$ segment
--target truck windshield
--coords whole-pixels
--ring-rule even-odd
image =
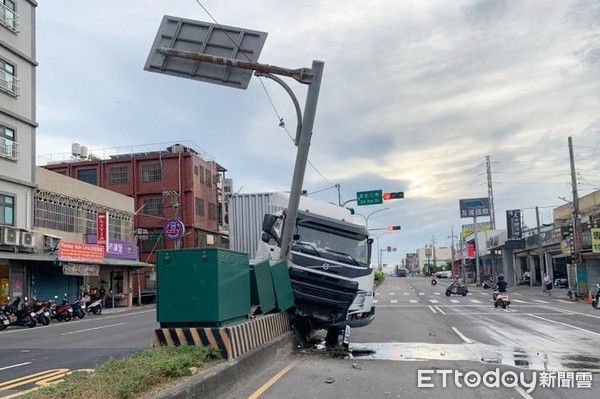
[[[367,266],[367,239],[361,240],[329,232],[314,229],[301,225],[297,225],[296,238],[295,242],[300,245],[295,248],[303,247],[310,249],[308,253],[329,259],[336,260],[340,262],[362,266]]]

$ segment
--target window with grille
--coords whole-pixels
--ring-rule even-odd
[[[113,185],[128,184],[128,166],[125,165],[121,166],[108,166],[108,185]]]
[[[151,164],[144,164],[141,166],[142,182],[150,182],[161,181],[162,176],[160,163],[153,163]]]
[[[0,157],[8,158],[14,160],[18,160],[19,156],[18,144],[16,141],[15,130],[6,126],[0,124]]]
[[[95,169],[82,169],[77,171],[77,179],[94,185],[97,185],[97,170]]]
[[[15,74],[15,66],[9,63],[3,59],[0,59],[0,89],[14,96],[18,96],[19,92],[19,82]]]
[[[15,197],[3,194],[0,194],[0,224],[5,225],[14,226],[15,221],[14,216]]]
[[[205,179],[206,179],[205,183],[207,187],[211,187],[212,185],[212,177],[210,171],[211,170],[206,170],[206,174]]]
[[[196,197],[195,200],[195,212],[196,216],[204,216],[205,214],[205,209],[204,200]]]
[[[199,181],[200,183],[204,184],[205,180],[204,176],[205,172],[204,167],[200,166],[199,167],[199,175],[198,173]]]
[[[147,239],[140,240],[140,252],[149,253],[163,248],[163,242],[161,233],[150,233]]]
[[[14,32],[18,32],[18,16],[15,11],[16,11],[15,2],[12,0],[0,0],[0,23],[7,28]]]
[[[208,206],[208,215],[207,215],[209,220],[216,220],[216,204],[214,203],[210,203],[209,201]]]
[[[144,207],[142,211],[143,214],[157,216],[162,216],[163,202],[162,197],[157,197],[155,198],[147,198],[143,199],[143,203]]]

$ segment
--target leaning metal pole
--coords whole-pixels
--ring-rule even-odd
[[[302,126],[298,148],[290,196],[287,210],[286,221],[283,233],[281,248],[281,259],[287,259],[290,253],[290,249],[300,198],[306,167],[314,122],[319,94],[324,65],[322,61],[315,61],[312,64],[312,80],[309,85],[306,98]]]

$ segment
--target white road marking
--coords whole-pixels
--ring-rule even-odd
[[[511,299],[512,302],[519,303],[528,303],[525,301],[515,299]]]
[[[565,310],[558,308],[547,306],[538,306],[542,308],[543,308],[557,312],[563,313],[569,315],[577,314],[578,315],[590,317],[600,319],[600,316],[583,313],[578,312],[570,310]]]
[[[520,293],[515,293],[517,292],[513,293],[513,295],[517,295],[520,296],[524,294]]]
[[[483,295],[490,295],[488,293],[484,292],[479,292]]]
[[[31,362],[25,362],[23,363],[16,364],[8,366],[7,366],[0,368],[0,371],[13,368],[22,366],[27,365],[33,363]]]
[[[406,296],[410,295],[410,293],[406,292],[402,294]]]
[[[430,310],[434,313],[437,313],[435,309],[431,306],[428,306]]]
[[[393,303],[391,304],[398,303],[398,300],[392,300],[389,302]]]
[[[72,334],[85,332],[102,329],[106,328],[113,327],[121,325],[125,325],[127,323],[118,323],[116,324],[108,325],[92,328],[75,331],[73,331],[61,334],[62,335],[67,335]]]
[[[378,300],[374,300],[371,302],[375,303],[378,303]]]
[[[396,294],[394,292],[390,292],[389,295],[392,296]]]
[[[454,299],[449,300],[453,303],[460,303],[460,301],[455,299]]]
[[[420,292],[419,294],[420,296],[425,295],[425,293]]]
[[[565,323],[560,322],[545,318],[532,314],[528,314],[529,316],[543,320],[552,323],[561,325],[581,331],[600,336],[600,333],[599,333],[575,326]]]
[[[435,292],[434,295],[442,295],[438,292]]]
[[[432,303],[437,303],[440,301],[433,299],[429,301]]]
[[[474,342],[468,338],[463,334],[455,327],[451,327],[451,328],[464,342],[468,344],[472,344]]]
[[[443,311],[439,306],[435,306],[435,309],[442,314],[446,314],[447,313]]]
[[[573,303],[573,301],[569,301],[558,299],[555,301],[559,302],[571,304]]]
[[[545,303],[546,304],[550,303],[550,302],[542,300],[534,299],[533,300],[533,301],[541,303]]]
[[[418,301],[413,299],[412,300],[411,298],[410,303],[418,303]]]
[[[474,303],[481,303],[481,301],[473,299],[469,300]]]

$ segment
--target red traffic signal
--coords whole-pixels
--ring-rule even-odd
[[[388,226],[388,230],[390,231],[399,230],[401,229],[401,226]]]
[[[404,197],[404,192],[386,192],[388,193],[384,193],[382,197],[383,197],[384,200],[399,199],[405,198]]]

